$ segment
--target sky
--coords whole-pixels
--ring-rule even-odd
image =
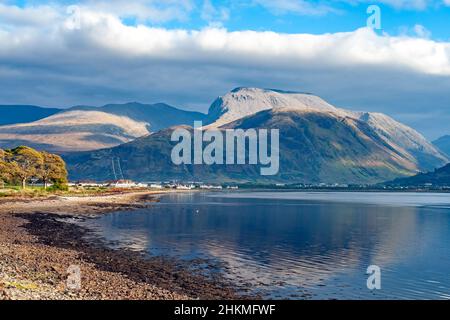
[[[236,87],[262,87],[313,93],[339,107],[362,111],[383,112],[416,129],[432,140],[450,132],[450,0],[314,0],[248,0],[74,0],[70,1],[26,0],[0,0],[0,104],[30,104],[55,107],[69,107],[75,105],[98,105],[136,101],[147,103],[165,102],[180,108],[205,112],[216,97],[224,94]]]

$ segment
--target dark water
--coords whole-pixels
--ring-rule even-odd
[[[344,193],[256,192],[244,192],[224,193],[191,193],[166,195],[161,197],[161,202],[148,209],[132,212],[111,214],[89,221],[89,225],[109,240],[118,241],[122,246],[145,251],[152,255],[166,255],[184,259],[207,258],[221,263],[223,272],[228,279],[268,298],[311,299],[450,299],[450,194],[416,194]],[[366,271],[369,264],[381,267],[381,290],[369,290],[366,284],[367,278]]]

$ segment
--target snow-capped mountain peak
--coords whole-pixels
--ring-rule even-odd
[[[264,110],[282,108],[291,108],[301,110],[308,110],[337,112],[337,109],[319,97],[308,93],[300,93],[270,89],[250,88],[243,87],[234,89],[225,95],[217,98],[211,106],[208,113],[208,123],[214,123],[214,125],[219,126],[256,113]]]
[[[415,163],[420,169],[432,169],[448,161],[448,157],[438,150],[424,137],[420,133],[382,113],[359,112],[335,107],[316,95],[308,93],[303,93],[270,89],[251,88],[241,87],[233,90],[223,96],[216,99],[209,109],[207,120],[208,127],[219,127],[266,110],[282,111],[288,109],[295,111],[322,113],[330,113],[337,118],[348,118],[365,123],[379,136],[390,149]]]

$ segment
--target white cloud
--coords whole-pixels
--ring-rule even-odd
[[[275,1],[269,0],[253,0],[253,4],[262,6],[266,8],[275,14],[280,14],[293,13],[303,15],[324,15],[332,12],[336,12],[338,11],[331,6],[326,4],[321,1],[316,2],[300,0],[279,0]]]
[[[161,23],[176,20],[181,21],[185,21],[189,19],[192,12],[195,8],[194,0],[95,0],[78,0],[67,2],[72,6],[76,6],[83,10],[88,11],[111,14],[121,18],[133,18],[142,23]],[[13,18],[17,22],[28,24],[39,23],[55,18],[55,14],[66,11],[67,6],[50,0],[38,1],[29,0],[31,4],[23,8],[12,5],[7,5],[8,1],[2,1],[6,4],[0,4],[0,17],[4,19],[8,22],[12,22]]]
[[[351,4],[365,3],[370,4],[378,4],[387,5],[399,9],[403,9],[424,10],[429,6],[442,0],[332,0],[332,2],[343,2]],[[445,0],[443,1],[449,1]]]
[[[389,5],[396,8],[400,8],[415,9],[422,10],[426,8],[432,3],[435,1],[433,0],[381,0],[377,1],[374,1],[384,4]],[[374,2],[372,1],[367,1],[370,2]]]
[[[41,6],[21,8],[16,6],[7,5],[0,3],[0,26],[4,27],[9,25],[22,26],[37,26],[48,25],[57,18],[59,14],[55,8],[47,5]]]
[[[201,14],[201,18],[206,21],[211,25],[221,26],[223,22],[228,20],[230,16],[230,10],[227,8],[222,6],[216,8],[211,1],[212,0],[204,0],[202,9]]]
[[[426,28],[423,25],[417,24],[414,27],[414,31],[418,37],[423,38],[430,38],[431,36],[431,32]]]
[[[153,22],[164,22],[174,20],[187,20],[194,7],[194,4],[192,0],[136,0],[132,1],[126,0],[82,0],[81,4],[92,10],[99,11],[105,13],[110,13],[122,18],[126,18],[130,17],[135,18],[140,22],[144,22],[148,21]]]
[[[163,59],[167,61],[185,61],[201,59],[213,63],[242,63],[263,64],[270,60],[270,65],[295,65],[323,60],[321,65],[354,65],[385,66],[407,69],[424,74],[450,75],[450,43],[410,37],[379,36],[370,29],[363,28],[353,32],[317,35],[303,34],[281,34],[273,32],[240,31],[230,32],[223,28],[208,28],[201,30],[172,30],[142,26],[134,27],[126,26],[117,18],[111,15],[95,13],[91,11],[82,11],[80,30],[59,29],[56,41],[62,43],[69,41],[75,41],[84,46],[88,45],[92,55],[97,54],[96,50],[106,50],[120,58]],[[422,37],[428,33],[423,26],[417,25],[414,30]],[[7,38],[5,43],[15,43]],[[7,35],[13,38],[13,32]]]

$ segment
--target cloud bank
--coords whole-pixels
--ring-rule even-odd
[[[143,24],[128,26],[113,12],[94,10],[89,7],[39,6],[22,8],[0,4],[0,103],[27,103],[54,106],[68,106],[78,104],[100,105],[105,103],[134,101],[151,102],[163,101],[182,107],[204,111],[216,96],[238,86],[255,86],[314,92],[340,107],[385,112],[413,126],[433,138],[448,132],[450,117],[450,43],[433,41],[424,36],[420,37],[380,35],[365,27],[353,32],[316,35],[306,34],[281,34],[273,32],[241,31],[230,32],[223,28],[211,27],[200,30],[169,29],[150,27]],[[418,28],[425,35],[424,29]]]

